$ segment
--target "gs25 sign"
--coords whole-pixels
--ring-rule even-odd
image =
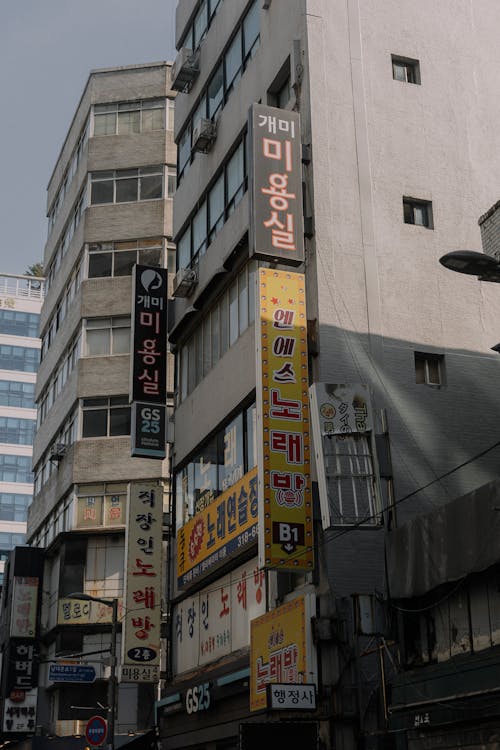
[[[186,691],[185,703],[186,711],[189,714],[196,713],[208,709],[211,703],[210,690],[210,683],[208,682],[197,686],[194,686]]]

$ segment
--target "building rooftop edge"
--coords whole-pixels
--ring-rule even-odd
[[[480,216],[478,220],[478,224],[480,225],[492,215],[496,210],[500,208],[500,199],[482,215]]]

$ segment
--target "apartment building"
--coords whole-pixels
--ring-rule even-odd
[[[27,510],[33,495],[32,448],[36,418],[35,393],[36,372],[39,364],[40,351],[39,328],[40,312],[44,295],[44,279],[20,275],[0,274],[0,417],[1,428],[0,437],[0,540],[0,575],[3,576],[4,565],[10,549],[25,543]]]
[[[117,708],[114,725],[116,743],[152,727],[159,671],[143,670],[133,680],[121,673],[121,639],[125,615],[124,596],[127,498],[144,484],[156,497],[156,528],[163,526],[163,511],[169,509],[168,459],[160,457],[131,457],[131,317],[133,309],[133,268],[145,265],[160,280],[172,257],[172,199],[176,178],[176,157],[173,136],[174,93],[170,91],[170,64],[160,62],[91,71],[49,181],[47,199],[48,233],[44,254],[47,293],[41,315],[41,362],[36,385],[38,420],[33,457],[35,488],[28,523],[28,543],[46,550],[45,575],[40,629],[43,648],[39,675],[37,724],[42,735],[83,738],[89,717],[98,715],[109,721],[112,701]],[[133,615],[144,646],[148,646],[146,631],[154,627],[159,640],[161,603],[159,596],[149,603],[152,615],[143,612],[138,598]],[[50,667],[69,655],[92,669],[74,678]],[[142,531],[144,570],[148,569],[153,537]],[[114,675],[120,681],[113,696],[108,687]],[[117,600],[117,621],[113,629],[113,600]],[[116,647],[118,665],[109,650]]]
[[[357,0],[179,0],[176,18],[177,58],[172,70],[172,86],[177,90],[175,132],[178,154],[173,233],[178,252],[168,336],[176,356],[174,473],[175,493],[171,563],[169,676],[157,713],[162,748],[249,748],[277,743],[306,747],[405,746],[407,730],[390,731],[390,685],[395,673],[408,666],[397,650],[397,616],[406,605],[391,606],[384,561],[385,538],[395,528],[481,486],[496,476],[499,362],[491,347],[498,341],[498,292],[444,270],[437,261],[448,250],[480,247],[477,220],[498,198],[498,98],[496,94],[498,3],[373,3]],[[454,649],[433,649],[430,660],[453,659]],[[457,638],[450,618],[441,639]],[[280,415],[301,430],[273,423]],[[430,729],[417,712],[418,731]]]

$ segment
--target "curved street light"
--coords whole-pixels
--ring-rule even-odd
[[[477,276],[479,281],[486,281],[500,283],[500,263],[492,257],[476,251],[464,250],[449,252],[440,258],[439,262],[448,269],[459,273]]]
[[[68,595],[66,598],[77,600],[97,602],[111,608],[112,612],[111,646],[110,651],[110,676],[108,684],[108,717],[107,744],[108,750],[114,750],[116,702],[117,695],[116,686],[116,651],[117,633],[118,611],[118,598],[106,599],[89,595],[82,592],[75,592]]]

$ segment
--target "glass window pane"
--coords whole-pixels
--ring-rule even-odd
[[[84,410],[83,415],[82,437],[95,437],[106,436],[107,432],[107,409],[97,409],[93,410]]]
[[[163,191],[163,176],[161,175],[153,175],[145,177],[141,177],[140,200],[145,200],[161,198]]]
[[[191,150],[191,128],[188,126],[185,130],[179,142],[178,147],[178,156],[179,174],[181,174],[190,158]]]
[[[212,368],[218,362],[219,358],[219,306],[216,306],[212,311],[210,316],[211,322],[211,356]]]
[[[242,42],[241,37],[241,29],[239,29],[225,56],[224,60],[226,76],[226,94],[231,87],[237,83],[241,75],[242,61],[242,50],[241,46]]]
[[[220,314],[220,355],[222,358],[229,346],[229,296],[227,292],[221,299],[219,308]]]
[[[239,333],[241,334],[248,326],[248,297],[247,274],[246,267],[239,275],[238,279],[239,309]]]
[[[163,107],[162,109],[143,110],[142,115],[142,132],[147,132],[164,129],[164,119],[165,111]]]
[[[253,47],[257,48],[256,41],[259,36],[259,4],[256,0],[245,17],[243,24],[244,50],[244,57],[246,60],[252,51],[253,53]]]
[[[257,437],[256,424],[256,407],[254,403],[251,407],[246,410],[246,470],[248,471],[256,465],[257,461],[257,446],[256,441]]]
[[[137,201],[138,179],[134,176],[133,178],[121,179],[116,180],[116,203]]]
[[[211,80],[208,86],[207,96],[208,100],[208,117],[212,119],[222,104],[223,100],[223,68],[221,64],[216,71]]]
[[[89,257],[88,278],[106,277],[110,277],[112,273],[112,253],[90,253]]]
[[[222,174],[211,189],[208,197],[209,213],[209,238],[210,242],[223,225],[224,217],[224,175]]]
[[[187,345],[188,357],[188,393],[191,393],[194,389],[196,385],[196,351],[195,338],[196,337],[192,336]]]
[[[87,330],[87,356],[100,356],[109,354],[110,350],[110,332],[108,328],[103,330]]]
[[[211,366],[211,348],[210,325],[210,315],[207,315],[203,322],[203,370],[202,374],[204,378],[210,370]]]
[[[115,252],[114,257],[114,276],[127,276],[131,275],[133,266],[136,262],[137,254],[136,249],[131,251],[121,252]]]
[[[237,339],[239,334],[238,323],[238,283],[236,279],[231,286],[229,290],[229,345],[232,346]]]
[[[189,226],[185,232],[179,240],[177,244],[177,265],[179,269],[190,267],[191,257],[190,228]]]
[[[116,130],[116,113],[110,113],[106,114],[94,114],[94,136],[115,134]]]
[[[118,328],[113,330],[113,354],[125,354],[129,353],[130,349],[130,328]]]
[[[393,79],[400,81],[406,81],[406,68],[404,64],[397,62],[393,62]]]
[[[207,100],[206,94],[204,94],[201,99],[199,103],[192,116],[192,120],[193,128],[197,126],[196,125],[201,118],[206,118],[207,114],[206,106]]]
[[[198,253],[202,255],[205,253],[207,245],[207,210],[206,201],[204,201],[194,218],[192,225],[193,241],[193,259]]]
[[[197,14],[194,21],[194,46],[196,50],[205,33],[208,25],[208,9],[206,0],[204,1]]]
[[[118,113],[118,134],[123,134],[140,133],[140,110],[124,112]]]
[[[101,181],[93,181],[91,187],[91,204],[93,205],[113,202],[113,180],[103,180]]]
[[[120,408],[116,408],[110,409],[110,430],[109,432],[110,436],[126,435],[130,434],[130,407],[122,407]]]
[[[162,253],[161,248],[143,248],[139,250],[139,264],[143,265],[160,267],[161,261]]]
[[[227,205],[230,209],[232,205],[236,206],[243,194],[244,168],[244,156],[243,143],[241,143],[229,161],[226,168],[227,190]]]
[[[427,226],[428,221],[427,220],[427,210],[425,205],[416,205],[413,207],[414,221],[415,225],[423,226]]]

